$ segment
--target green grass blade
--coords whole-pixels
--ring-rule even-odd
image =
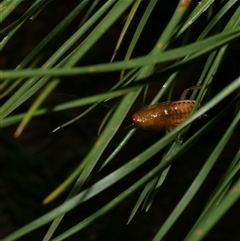
[[[1,10],[0,8],[1,14],[1,20],[0,18],[1,22],[0,20],[1,24],[7,16],[22,2],[18,1],[13,1],[3,0],[1,3]]]
[[[166,168],[161,174],[157,180],[157,182],[153,189],[152,187],[152,191],[149,196],[149,197],[146,201],[146,205],[144,205],[145,211],[147,212],[150,208],[155,198],[155,197],[159,191],[159,190],[162,185],[164,181],[167,176],[167,175],[170,170],[171,166],[170,166]]]
[[[208,205],[210,206],[214,201],[215,203],[215,198],[219,196],[222,191],[222,190],[226,185],[227,187],[227,183],[229,183],[237,173],[238,169],[239,170],[238,166],[237,166],[240,159],[240,150],[236,155],[232,162],[229,166],[216,188],[211,199],[210,198]]]
[[[129,61],[122,61],[116,62],[109,64],[101,64],[90,66],[74,68],[58,69],[45,69],[40,71],[32,69],[30,70],[15,70],[14,72],[10,71],[1,71],[1,80],[11,78],[27,77],[36,76],[54,76],[56,75],[61,76],[72,75],[96,73],[101,73],[111,71],[117,71],[123,69],[130,69],[147,65],[153,64],[157,64],[162,63],[184,57],[184,56],[200,52],[206,54],[213,51],[226,44],[236,40],[240,38],[240,29],[238,26],[237,28],[217,34],[213,36],[195,43],[179,48],[163,52],[161,55],[157,54],[152,54],[148,56],[136,58]]]
[[[29,64],[36,56],[36,55],[42,51],[44,47],[51,43],[52,44],[54,43],[50,42],[57,36],[55,35],[61,36],[67,29],[73,20],[83,11],[87,4],[90,0],[83,0],[79,5],[74,8],[72,12],[68,14],[69,15],[57,25],[44,39],[44,41],[41,41],[26,57],[19,65],[21,69]]]
[[[127,224],[129,224],[137,212],[140,207],[141,203],[143,202],[147,195],[151,187],[152,181],[150,182],[145,186],[138,199],[128,219]]]
[[[114,110],[114,108],[113,108],[109,110],[103,119],[98,129],[97,134],[99,135],[106,124],[108,120],[112,114]]]
[[[140,21],[132,39],[129,45],[126,55],[124,59],[127,60],[129,60],[136,45],[141,33],[143,29],[146,24],[147,21],[150,16],[152,11],[153,11],[154,7],[157,2],[158,1],[152,0],[151,0],[148,5]],[[121,74],[121,78],[122,78],[124,74],[124,70],[122,70]]]
[[[33,4],[20,18],[10,25],[4,29],[0,31],[1,36],[2,36],[6,35],[5,40],[6,41],[2,41],[0,47],[0,49],[1,51],[12,35],[17,31],[24,22],[30,18],[38,11],[45,6],[51,2],[53,0],[36,0]],[[1,11],[1,17],[3,20],[6,16],[5,11],[8,15],[10,8],[9,10],[9,6],[14,8],[18,5],[17,1],[10,1],[10,2],[14,3],[10,5],[3,11]],[[2,14],[3,12],[3,16]]]
[[[222,18],[222,16],[224,16],[231,8],[237,1],[238,3],[238,0],[229,0],[231,1],[227,1],[226,3],[213,18],[209,23],[201,34],[200,33],[199,39],[203,39],[214,27]],[[237,13],[240,11],[238,10],[235,12]]]
[[[109,12],[90,34],[88,36],[85,40],[83,44],[79,46],[67,62],[66,67],[72,66],[76,64],[86,53],[93,45],[119,17],[133,2],[133,0],[129,0],[129,1],[109,1],[105,4],[112,4],[115,2],[117,2]]]
[[[195,224],[191,230],[190,231],[191,233],[193,229],[194,230],[204,217],[204,215],[207,215],[215,209],[225,196],[228,191],[229,191],[229,187],[234,177],[239,171],[239,167],[240,153],[238,152],[232,162],[229,166],[226,172],[221,179],[219,183],[216,187],[206,206]]]
[[[124,96],[126,94],[139,88],[140,87],[133,87],[129,88],[126,88],[122,90],[117,90],[109,92],[107,92],[95,95],[72,101],[66,102],[62,104],[57,105],[51,109],[52,112],[56,112],[65,110],[78,107],[81,106],[91,104],[95,104],[104,101],[105,99],[116,98]],[[16,123],[20,121],[25,115],[25,113],[21,114],[20,114],[13,116],[8,117],[5,119],[1,120],[1,123],[2,127],[8,126]],[[43,108],[39,110],[37,110],[34,114],[34,116],[37,116],[46,114],[49,110],[48,108]]]
[[[207,215],[204,216],[204,217],[199,224],[193,231],[185,240],[188,241],[195,241],[202,240],[206,235],[214,226],[221,218],[234,204],[240,197],[239,192],[240,194],[240,183],[239,179],[237,180],[226,196],[215,210]]]
[[[62,128],[78,120],[84,116],[92,110],[97,106],[98,106],[98,103],[96,103],[94,104],[88,108],[83,112],[79,115],[73,119],[59,126],[52,131],[53,132],[55,132],[61,128]]]
[[[47,84],[43,91],[40,95],[33,103],[24,117],[24,118],[18,127],[15,133],[14,132],[14,137],[19,137],[23,131],[26,127],[29,122],[34,114],[34,113],[44,101],[47,97],[59,83],[59,79],[55,79],[53,80]]]
[[[117,146],[116,148],[110,155],[103,163],[100,168],[99,171],[103,169],[117,154],[126,144],[131,137],[134,133],[136,130],[137,129],[134,129],[130,130],[127,134]]]
[[[186,21],[178,32],[176,37],[180,36],[183,32],[191,26],[204,12],[213,4],[214,0],[204,0],[200,2],[198,2],[198,4],[187,19]]]
[[[119,49],[125,35],[135,14],[136,14],[136,12],[141,2],[141,0],[137,0],[133,5],[131,10],[127,17],[126,21],[123,28],[118,40],[117,44],[115,48],[114,52],[110,61],[111,62],[113,61]]]
[[[79,25],[80,26],[82,26],[86,21],[94,10],[99,2],[99,0],[95,0],[92,4],[87,10],[87,11],[84,16]]]

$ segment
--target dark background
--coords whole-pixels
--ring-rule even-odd
[[[52,134],[53,129],[81,113],[85,108],[78,108],[34,118],[21,136],[16,139],[12,137],[18,125],[1,129],[1,200],[0,237],[2,238],[56,207],[64,201],[68,191],[63,194],[55,201],[45,206],[42,205],[42,200],[63,181],[71,174],[74,169],[86,155],[97,138],[97,130],[108,109],[100,105],[82,119]],[[214,127],[207,139],[202,139],[198,142],[172,166],[169,174],[151,208],[147,213],[139,211],[130,224],[126,225],[127,220],[136,202],[140,192],[134,194],[115,209],[86,228],[67,239],[72,241],[79,240],[137,240],[150,241],[169,215],[196,176],[213,149],[227,129],[233,117],[233,112]],[[53,2],[44,9],[34,21],[27,21],[12,38],[1,53],[1,69],[8,69],[15,68],[20,62],[46,35],[57,24],[77,5],[78,1],[62,1]],[[182,240],[197,219],[219,180],[233,158],[239,146],[239,132],[236,131],[202,187],[168,234],[164,240]],[[44,105],[50,106],[107,90],[119,79],[119,73],[93,75],[68,77],[63,78],[61,83],[49,97]],[[100,208],[128,187],[158,163],[164,153],[158,153],[142,167],[129,175],[112,187],[67,214],[56,233],[60,234]],[[154,11],[134,52],[134,57],[146,54],[152,49],[161,31],[165,27],[175,8],[177,1],[172,1],[166,6],[159,2]],[[138,129],[130,142],[108,166],[99,173],[95,170],[88,184],[95,182],[128,161],[142,150],[153,143],[165,134],[160,132],[148,132]],[[126,12],[116,23],[85,56],[79,65],[107,62],[110,60],[127,14]],[[210,88],[210,98],[239,75],[239,48],[238,44],[232,44],[223,63]],[[239,218],[237,203],[230,210],[210,232],[204,240],[237,240],[240,234],[238,222]],[[173,96],[177,100],[184,89],[195,83],[201,72],[205,59],[200,62],[194,63],[182,70]],[[117,60],[123,58],[135,28],[148,2],[143,1],[139,10],[116,57]],[[109,146],[100,161],[107,157],[125,134],[123,127],[131,123],[131,114],[143,105],[140,97],[126,119],[118,134]],[[230,100],[231,96],[208,113],[208,119],[199,120],[191,128],[188,135],[194,133],[205,123],[217,114]],[[25,0],[2,24],[2,29],[20,17],[33,2]],[[76,29],[81,19],[80,15],[52,48],[53,53]],[[42,240],[50,224],[36,230],[20,240]],[[147,101],[150,101],[164,81],[163,79],[151,86]],[[190,40],[195,38],[205,26],[205,19],[197,22],[198,32],[192,32]],[[16,109],[13,114],[20,113],[26,111],[34,97]],[[172,46],[178,46],[181,42],[175,42]],[[114,105],[114,101],[108,104]]]

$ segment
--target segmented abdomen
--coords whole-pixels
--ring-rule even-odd
[[[175,127],[184,121],[189,117],[191,111],[192,111],[195,101],[189,100],[186,100],[182,101],[178,101],[170,102],[169,105],[165,106],[163,111],[164,113],[163,117],[162,115],[155,119],[155,124],[157,128],[163,125],[165,129],[171,129]]]

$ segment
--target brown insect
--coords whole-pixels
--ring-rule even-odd
[[[132,115],[132,120],[135,125],[142,129],[147,130],[165,131],[169,131],[184,121],[188,118],[195,104],[195,100],[187,100],[185,99],[188,92],[190,90],[200,89],[203,86],[194,86],[185,90],[182,94],[179,101],[171,101],[145,106],[141,109]]]

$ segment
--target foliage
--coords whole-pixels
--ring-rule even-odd
[[[157,194],[165,184],[170,174],[170,167],[179,162],[182,155],[194,150],[198,142],[207,143],[209,133],[213,133],[213,128],[225,122],[227,117],[231,117],[220,139],[210,147],[211,151],[186,191],[166,220],[158,225],[159,229],[151,240],[161,240],[165,237],[207,180],[228,144],[234,137],[240,116],[239,109],[239,99],[240,77],[228,75],[228,80],[216,87],[213,83],[218,82],[221,63],[228,58],[227,53],[240,38],[240,11],[237,0],[219,1],[207,0],[199,1],[181,0],[165,6],[164,1],[158,0],[141,1],[136,0],[100,1],[82,0],[53,28],[47,36],[43,36],[38,43],[15,68],[6,66],[1,71],[1,98],[4,102],[1,107],[1,127],[6,128],[20,122],[14,136],[19,137],[33,118],[39,118],[54,112],[70,111],[74,108],[93,104],[79,116],[55,129],[55,131],[74,122],[81,117],[86,129],[90,128],[84,120],[89,113],[101,103],[108,101],[114,105],[104,119],[99,136],[88,153],[63,183],[44,199],[44,205],[55,199],[75,182],[65,202],[1,240],[7,241],[15,240],[52,221],[53,221],[43,240],[64,240],[94,222],[128,199],[132,195],[138,191],[142,191],[130,216],[128,222],[132,220],[140,207],[147,211],[151,206]],[[198,81],[191,82],[192,85],[201,85],[202,89],[193,92],[191,99],[196,99],[196,106],[199,106],[207,92],[211,90],[213,94],[208,97],[208,101],[200,108],[195,108],[188,119],[155,142],[140,148],[135,157],[129,156],[127,161],[119,167],[111,165],[121,154],[123,148],[134,149],[135,143],[129,140],[141,132],[135,128],[125,132],[121,140],[116,137],[123,122],[142,91],[146,99],[155,92],[151,105],[163,99],[165,93],[169,93],[169,100],[172,100],[172,92],[176,91],[182,72],[200,63],[201,72],[198,76]],[[209,197],[198,218],[189,231],[184,240],[202,240],[239,198],[239,163],[240,151],[235,149],[229,158],[227,168]],[[146,163],[152,163],[152,158],[161,152],[162,159],[153,166],[120,193],[86,218],[52,239],[54,232],[63,219],[65,214],[104,191],[108,193],[108,188],[135,172]],[[96,76],[96,81],[102,82],[103,89],[99,91],[91,85],[86,92],[91,94],[75,100],[42,107],[51,95],[67,77],[80,77]],[[44,10],[57,5],[57,1],[45,0],[33,1],[22,16],[11,24],[7,24],[1,31],[2,40],[0,49],[4,50],[18,34],[25,27],[30,18],[36,23]],[[104,36],[111,42],[110,31],[116,27],[117,22],[125,19],[123,30],[119,29],[119,38],[110,63],[96,60],[93,53]],[[164,26],[159,28],[161,17],[154,19],[156,27],[156,40],[147,54],[143,54],[139,57],[134,51],[142,41],[148,42],[144,32],[149,27],[149,22],[155,11],[159,11],[165,17]],[[23,2],[6,0],[1,3],[2,12],[1,20],[3,24]],[[211,110],[213,114],[195,133],[188,134],[191,123]],[[110,165],[111,169],[104,177],[88,186],[86,184],[92,175],[96,175],[97,168],[103,170]],[[100,78],[102,73],[113,73],[121,76],[119,80],[115,77],[110,86]],[[15,112],[27,103],[31,103],[27,110],[17,114]],[[125,40],[129,41],[125,57],[121,57],[124,48]],[[176,11],[164,13],[164,6],[173,9],[173,4]],[[189,82],[181,83],[184,89]],[[117,147],[112,151],[112,145]],[[86,88],[83,81],[82,88]],[[78,23],[78,28],[73,24]],[[81,82],[81,78],[75,80]],[[163,198],[168,199],[167,195]]]

